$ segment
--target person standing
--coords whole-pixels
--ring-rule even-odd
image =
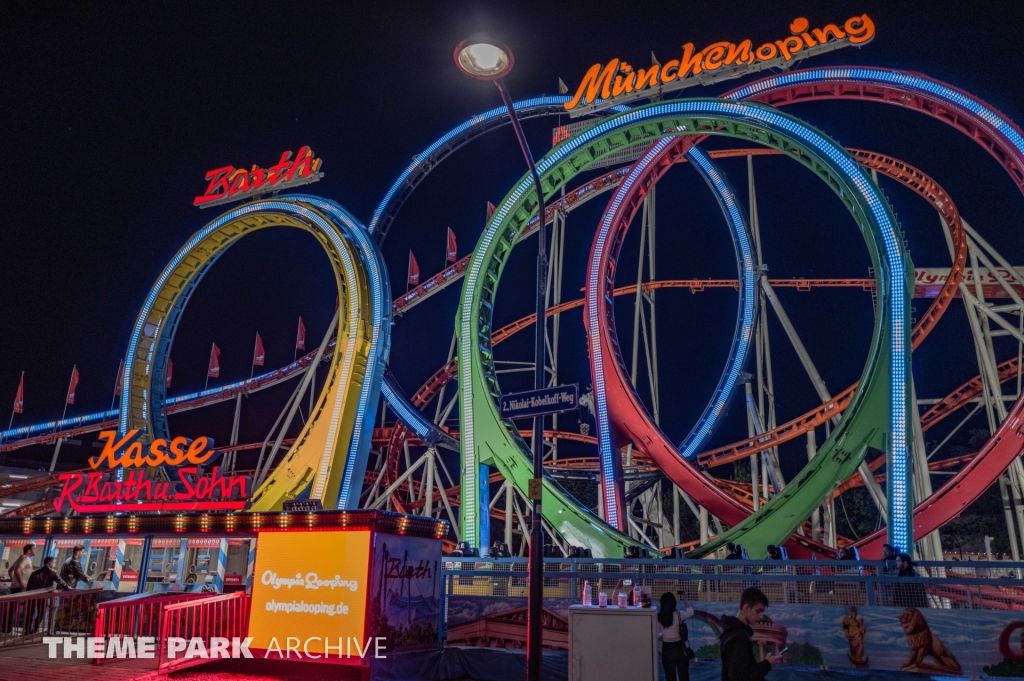
[[[769,601],[764,593],[755,587],[749,587],[743,591],[740,601],[740,608],[736,617],[723,616],[721,637],[722,681],[763,681],[768,673],[784,658],[782,654],[766,655],[765,659],[757,663],[755,659],[752,647],[753,626],[762,620]]]
[[[677,602],[675,596],[670,592],[666,592],[661,596],[658,617],[658,631],[662,638],[662,663],[666,681],[689,681],[689,658],[686,653],[688,646],[688,628],[684,621],[693,616],[694,611],[683,594],[679,592],[685,607],[684,611],[677,610]]]
[[[891,574],[896,572],[895,562],[899,551],[891,544],[885,543],[882,548],[882,552],[883,574]]]
[[[42,567],[32,572],[28,582],[27,590],[31,591],[51,588],[55,586],[61,589],[69,589],[68,585],[62,580],[57,572],[53,569],[54,557],[48,556],[44,558]],[[36,633],[41,622],[46,621],[46,613],[49,603],[36,601],[28,604],[25,618],[25,622],[29,633]]]
[[[24,593],[27,589],[29,579],[33,569],[32,560],[35,554],[35,543],[24,545],[22,555],[18,557],[8,570],[8,575],[10,579],[10,594]],[[17,603],[13,603],[7,610],[5,619],[0,625],[0,629],[6,633],[13,631],[19,618],[19,610],[21,606]]]
[[[8,575],[11,581],[10,592],[12,594],[21,593],[27,590],[29,578],[33,570],[32,560],[35,554],[35,544],[26,544],[23,548],[23,553],[8,570]]]
[[[76,588],[79,581],[88,583],[90,581],[81,566],[80,559],[84,552],[84,546],[77,545],[73,547],[71,556],[65,562],[60,571],[60,578],[69,585],[72,589]]]
[[[895,565],[898,578],[914,578],[905,583],[899,583],[895,585],[895,593],[892,603],[898,607],[924,608],[928,607],[928,600],[926,590],[923,584],[916,580],[919,576],[914,567],[914,562],[909,554],[901,552],[896,556]]]

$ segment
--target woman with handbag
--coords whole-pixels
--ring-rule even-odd
[[[662,650],[662,662],[666,681],[689,681],[689,661],[695,657],[688,644],[688,628],[684,621],[693,616],[694,610],[680,591],[685,611],[678,611],[676,597],[670,592],[666,592],[661,596],[658,617],[658,630],[663,643]]]

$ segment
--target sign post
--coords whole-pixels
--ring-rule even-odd
[[[579,388],[577,383],[503,395],[500,399],[500,413],[502,418],[515,419],[554,414],[575,410],[579,407]]]

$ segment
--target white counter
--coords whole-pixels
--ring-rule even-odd
[[[569,609],[569,681],[604,681],[645,680],[658,681],[657,629],[656,610],[649,608],[628,608],[573,605]]]

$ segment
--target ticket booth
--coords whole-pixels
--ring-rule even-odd
[[[178,537],[156,537],[151,540],[150,556],[146,570],[146,581],[145,592],[167,592],[177,590],[182,590],[185,575],[181,572],[185,563],[183,558],[186,551],[187,539]]]
[[[256,543],[254,538],[222,536],[154,537],[152,541],[146,579],[145,592],[215,592],[222,593],[246,589],[251,563],[251,547]]]
[[[54,569],[60,572],[64,563],[72,557],[75,547],[80,546],[84,549],[79,561],[83,570],[88,578],[87,582],[77,582],[76,588],[99,587],[109,590],[126,593],[133,593],[138,589],[139,571],[143,559],[145,538],[129,536],[111,537],[82,536],[55,538],[49,550],[55,559]]]

